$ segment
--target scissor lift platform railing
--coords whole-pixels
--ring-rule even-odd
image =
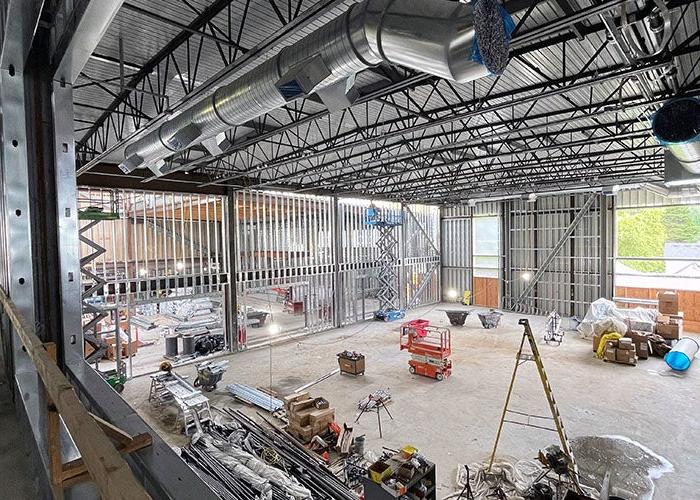
[[[409,370],[413,373],[441,380],[448,377],[451,373],[452,364],[450,359],[451,353],[451,333],[449,329],[442,327],[433,327],[424,322],[408,322],[401,326],[400,348],[411,353],[412,358],[409,362]]]

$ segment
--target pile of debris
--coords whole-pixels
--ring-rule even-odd
[[[222,498],[234,500],[247,500],[258,498],[267,500],[318,499],[357,500],[357,496],[320,461],[278,428],[263,427],[239,411],[223,410],[232,421],[221,425],[211,425],[205,433],[181,450],[182,457]]]

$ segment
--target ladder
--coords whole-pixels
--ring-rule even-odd
[[[510,423],[552,431],[558,434],[562,450],[567,461],[569,477],[577,493],[583,493],[579,481],[579,473],[572,449],[564,427],[563,421],[554,397],[539,351],[536,341],[528,320],[523,318],[518,321],[524,328],[521,344],[516,357],[516,361],[506,398],[493,449],[489,462],[488,471],[492,468],[502,430],[505,423]],[[550,408],[551,417],[533,415],[509,409],[509,405],[519,366],[528,361],[534,361]],[[531,419],[553,420],[555,428],[531,423]],[[526,422],[508,419],[509,414],[513,414],[528,417]],[[531,353],[523,352],[526,338],[529,344]]]

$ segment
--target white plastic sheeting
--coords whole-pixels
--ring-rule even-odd
[[[582,322],[578,327],[579,332],[583,338],[590,338],[595,332],[595,323],[600,322],[604,320],[611,319],[620,321],[625,327],[624,331],[618,331],[623,334],[627,332],[627,324],[631,321],[646,323],[655,323],[658,312],[656,309],[641,308],[621,309],[616,306],[614,302],[601,298],[592,302]]]
[[[235,474],[243,479],[257,490],[264,494],[264,498],[272,499],[272,484],[281,488],[295,500],[301,500],[312,499],[311,492],[306,488],[284,472],[267,464],[251,454],[229,443],[211,439],[207,437],[203,437],[208,452]]]

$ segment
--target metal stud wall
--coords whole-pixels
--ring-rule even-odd
[[[334,271],[333,240],[334,223],[331,198],[305,195],[293,195],[264,191],[241,191],[234,194],[236,251],[235,258],[236,279],[239,309],[241,313],[239,320],[245,322],[251,293],[268,293],[272,290],[291,290],[290,295],[293,299],[304,303],[304,328],[314,331],[330,328],[334,325],[333,316]]]
[[[80,188],[78,206],[83,213],[90,206],[117,214],[117,220],[104,220],[85,233],[86,237],[102,246],[106,251],[91,263],[91,270],[107,281],[104,292],[118,302],[125,300],[125,294],[131,294],[134,300],[149,300],[167,291],[170,295],[174,289],[185,295],[220,292],[228,282],[229,266],[226,204],[222,196],[93,188]],[[81,246],[81,256],[86,256],[91,250],[84,242]]]
[[[376,297],[379,287],[377,276],[378,270],[377,261],[380,254],[377,244],[379,233],[377,229],[367,223],[367,210],[372,204],[371,200],[343,198],[338,200],[338,216],[340,243],[338,256],[339,274],[339,287],[341,291],[340,312],[340,324],[345,325],[371,318],[380,305]],[[383,211],[385,217],[397,218],[401,216],[401,205],[397,203],[381,202],[374,202],[374,206]],[[402,227],[398,225],[394,230],[399,241],[401,241]],[[396,272],[400,277],[399,262],[397,261]],[[399,247],[399,260],[401,256]]]
[[[604,196],[593,193],[542,197],[533,202],[519,199],[504,202],[506,214],[504,218],[505,257],[503,306],[507,308],[515,307],[518,311],[533,314],[545,314],[553,310],[564,316],[583,316],[591,302],[601,296],[601,248],[610,238],[601,238],[601,221],[608,218],[601,215],[601,200],[605,200]],[[550,255],[590,195],[596,198],[570,236],[554,256]],[[539,269],[550,259],[543,273],[530,292],[521,298]]]
[[[371,318],[378,306],[377,260],[379,256],[377,229],[367,224],[367,210],[372,204],[394,216],[402,216],[404,223],[395,229],[398,242],[396,269],[400,284],[402,307],[433,303],[439,300],[439,208],[420,205],[402,206],[397,203],[375,202],[363,199],[335,199],[328,197],[249,190],[234,193],[236,248],[235,260],[240,321],[247,322],[246,314],[252,303],[251,294],[267,293],[272,298],[271,290],[280,293],[286,290],[297,300],[304,302],[304,319],[302,327],[306,332],[322,330]],[[248,330],[247,345],[254,345],[256,330]]]
[[[434,206],[424,205],[407,205],[403,206],[404,220],[403,228],[405,241],[403,259],[405,287],[405,307],[412,307],[434,303],[439,301],[441,296],[440,287],[440,241],[439,208]]]

